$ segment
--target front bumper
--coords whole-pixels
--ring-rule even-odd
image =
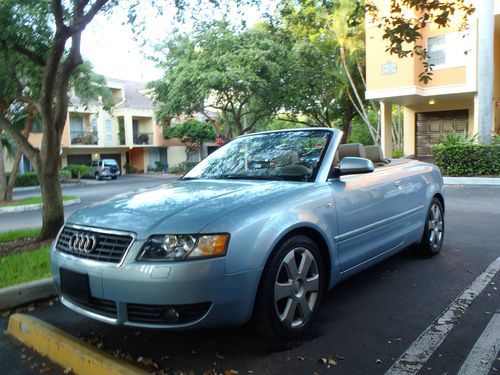
[[[256,291],[258,286],[260,271],[256,270],[234,274],[225,274],[225,257],[209,259],[163,263],[135,262],[135,257],[142,246],[143,241],[134,241],[121,264],[106,263],[77,257],[57,251],[53,243],[51,250],[51,270],[63,304],[78,313],[109,324],[154,328],[171,329],[240,325],[246,322],[251,316]],[[88,274],[91,300],[84,303],[61,293],[60,268],[84,274]],[[169,323],[158,318],[158,314],[173,307],[181,312],[181,319],[175,323]]]

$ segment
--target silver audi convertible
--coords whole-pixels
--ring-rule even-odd
[[[326,292],[342,280],[412,245],[424,254],[435,255],[441,250],[444,233],[444,201],[442,177],[436,166],[410,159],[386,160],[377,146],[365,147],[359,144],[340,144],[342,134],[339,130],[314,128],[257,133],[239,137],[219,149],[178,180],[153,189],[117,196],[74,213],[61,230],[51,249],[51,268],[63,305],[83,315],[110,324],[166,329],[179,329],[239,325],[253,319],[264,332],[288,339],[300,337],[312,324]]]

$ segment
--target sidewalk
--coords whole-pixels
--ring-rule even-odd
[[[500,186],[500,177],[443,177],[443,181],[445,185],[468,185],[489,186]]]

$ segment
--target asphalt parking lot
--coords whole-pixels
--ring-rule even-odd
[[[58,303],[37,308],[29,313],[91,343],[116,356],[133,362],[151,371],[170,374],[205,374],[229,372],[247,374],[383,374],[390,370],[395,374],[409,373],[394,365],[405,361],[418,364],[419,374],[457,374],[469,357],[480,358],[484,351],[492,351],[483,345],[488,332],[500,312],[500,272],[487,280],[477,296],[470,292],[470,304],[455,299],[500,256],[500,187],[477,187],[447,186],[446,191],[446,238],[441,254],[433,258],[424,257],[409,249],[341,283],[328,294],[324,300],[317,321],[309,335],[299,342],[270,342],[255,334],[251,326],[202,331],[171,332],[109,326],[77,315]],[[0,373],[23,373],[39,372],[42,366],[31,367],[43,359],[22,352],[21,347],[0,335]],[[423,339],[417,343],[428,346],[428,358],[418,361],[411,357],[412,349],[419,336]],[[431,325],[439,316],[454,306],[457,313],[445,322],[448,329],[443,337],[442,326]],[[491,366],[475,367],[473,374],[500,374],[500,358],[496,358]],[[5,329],[7,318],[0,319],[0,330]],[[52,366],[49,373],[60,373],[62,369]],[[498,339],[500,330],[493,330],[493,337]],[[494,356],[498,357],[499,344],[493,351]],[[397,361],[405,351],[409,356]],[[442,340],[436,344],[436,336]]]

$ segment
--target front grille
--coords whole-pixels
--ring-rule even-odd
[[[103,262],[116,263],[120,263],[126,251],[134,238],[130,235],[118,235],[98,232],[90,230],[83,230],[70,227],[65,227],[60,234],[56,247],[58,251],[81,258],[89,259]],[[69,246],[70,239],[76,234],[87,236],[95,236],[96,240],[96,245],[94,249],[88,252],[76,250]]]
[[[73,297],[69,297],[63,294],[63,297],[68,300],[72,303],[88,311],[104,316],[112,318],[117,318],[117,312],[116,303],[112,301],[98,298],[92,297],[87,301],[77,299]]]
[[[163,317],[163,312],[173,307],[179,314],[179,319],[174,323],[176,324],[193,322],[203,317],[208,311],[211,305],[211,302],[200,303],[183,305],[156,305],[134,304],[127,304],[128,320],[131,322],[155,324],[166,324],[169,322]]]

